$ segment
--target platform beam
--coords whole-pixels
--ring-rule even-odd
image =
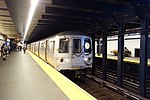
[[[147,57],[148,59],[147,55],[148,47],[147,49],[148,39],[148,34],[147,29],[148,31],[148,24],[149,26],[148,21],[150,20],[146,19],[141,19],[141,30],[140,45],[140,81],[139,85],[140,91],[139,89],[140,95],[145,96],[146,96],[146,87],[147,87],[146,83],[147,75],[146,76],[147,72],[147,59],[148,61]]]

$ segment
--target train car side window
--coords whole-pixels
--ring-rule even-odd
[[[73,39],[73,52],[76,53],[81,53],[81,39]]]
[[[41,49],[43,52],[44,48],[44,43],[41,43]]]
[[[60,39],[59,46],[59,53],[68,53],[69,51],[69,39],[67,38],[63,39]]]
[[[90,54],[91,52],[91,43],[90,39],[86,38],[84,40],[84,50],[85,54]]]

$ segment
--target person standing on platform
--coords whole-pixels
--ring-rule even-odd
[[[8,46],[8,54],[11,54],[10,50],[11,52],[11,48],[9,44]]]
[[[6,44],[3,44],[1,48],[3,56],[2,54],[2,56],[4,61],[6,61],[7,49],[7,48]]]
[[[1,51],[0,49],[1,53],[1,57],[3,57],[3,50],[2,52],[3,44],[1,47]]]
[[[24,55],[26,52],[26,46],[23,47]]]
[[[124,49],[125,54],[126,52],[130,52],[129,51],[126,46]]]

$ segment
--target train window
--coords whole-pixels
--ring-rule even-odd
[[[59,53],[68,53],[69,51],[69,39],[67,38],[63,39],[60,39],[59,48]]]
[[[44,51],[46,46],[45,47],[45,42],[42,42],[41,45],[41,50]]]
[[[76,53],[81,53],[81,39],[73,39],[73,52]]]
[[[86,38],[84,40],[84,51],[86,54],[90,54],[91,52],[91,43],[90,39]]]

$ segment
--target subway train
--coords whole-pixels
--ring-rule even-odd
[[[28,50],[35,54],[35,55],[39,57],[48,63],[57,70],[59,71],[72,70],[81,70],[89,68],[92,68],[93,56],[92,42],[91,37],[87,36],[81,32],[73,31],[63,31],[65,32],[61,32],[54,35],[38,41],[27,45]]]

